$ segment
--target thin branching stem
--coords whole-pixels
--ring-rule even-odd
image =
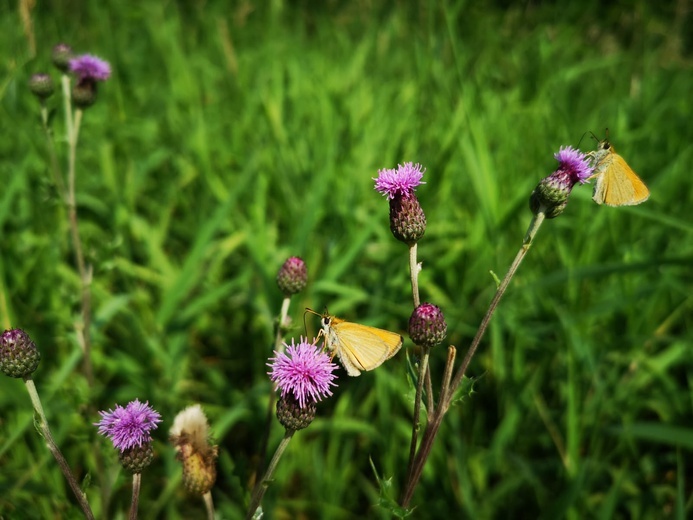
[[[261,479],[257,481],[253,490],[246,518],[246,520],[252,519],[259,506],[270,483],[275,470],[280,459],[288,445],[296,430],[286,430],[285,434],[277,448],[269,464],[265,473]]]
[[[523,241],[522,245],[508,271],[498,288],[494,296],[462,363],[451,382],[446,385],[445,381],[449,381],[451,365],[447,364],[440,398],[432,421],[428,423],[421,440],[421,443],[408,473],[407,481],[400,502],[401,507],[408,507],[439,429],[444,416],[448,409],[471,361],[482,339],[492,317],[500,301],[518,268],[532,244],[534,238],[545,217],[544,208],[540,208],[532,220]],[[454,359],[454,354],[449,353],[449,358]]]
[[[53,455],[75,496],[85,516],[89,520],[93,520],[94,516],[86,497],[80,488],[76,479],[62,453],[53,438],[35,385],[31,376],[24,378],[25,384],[29,393],[34,409],[38,417],[38,421],[37,425],[49,449]]]

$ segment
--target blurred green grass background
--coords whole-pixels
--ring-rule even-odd
[[[143,476],[141,518],[203,518],[203,505],[182,491],[179,465],[166,439],[173,417],[183,407],[199,401],[208,413],[221,454],[214,496],[219,518],[242,518],[258,454],[270,385],[265,373],[281,298],[274,278],[287,256],[303,256],[309,268],[309,287],[291,302],[296,337],[303,333],[303,307],[325,308],[340,317],[405,332],[411,308],[406,247],[390,236],[387,202],[372,189],[377,170],[413,160],[428,168],[418,193],[429,223],[419,248],[422,299],[443,307],[449,327],[448,341],[464,353],[496,289],[490,270],[502,277],[520,245],[531,216],[527,201],[533,187],[557,165],[552,155],[562,145],[595,147],[585,132],[605,133],[653,192],[644,205],[615,209],[594,205],[589,186],[577,187],[563,216],[545,223],[506,295],[468,374],[476,379],[470,392],[449,412],[413,500],[415,518],[686,518],[693,507],[691,478],[693,439],[691,325],[693,248],[689,181],[692,156],[693,8],[690,2],[439,2],[197,2],[4,2],[0,8],[0,227],[0,310],[4,328],[20,327],[29,332],[44,356],[35,376],[55,436],[79,477],[91,479],[86,492],[98,517],[124,518],[131,487],[106,439],[97,439],[88,406],[106,409],[136,398],[147,400],[165,417],[155,439],[156,460]],[[294,437],[265,498],[266,518],[389,518],[368,460],[391,485],[390,496],[397,498],[404,480],[413,396],[403,353],[379,369],[355,379],[341,377],[334,397],[320,405],[316,422]],[[114,72],[83,121],[77,165],[79,215],[86,255],[94,270],[94,361],[99,385],[91,392],[82,377],[73,324],[79,319],[79,287],[64,210],[52,183],[36,102],[25,86],[32,73],[51,70],[50,48],[61,41],[110,61]],[[33,426],[29,399],[19,380],[0,379],[0,516],[4,518],[76,518],[80,514],[62,477]],[[94,446],[106,453],[113,498],[105,511],[95,473]],[[55,95],[53,124],[60,151],[65,151],[60,97]],[[442,346],[431,359],[434,381],[439,381],[444,355]],[[269,444],[275,447],[283,432],[275,422]]]

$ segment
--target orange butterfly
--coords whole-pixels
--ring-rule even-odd
[[[616,153],[608,139],[599,140],[595,137],[598,141],[598,149],[587,154],[592,158],[594,173],[591,177],[596,177],[593,195],[593,200],[598,204],[605,204],[611,206],[636,205],[645,201],[649,198],[650,192],[648,188],[620,155]]]
[[[401,335],[382,329],[354,323],[332,316],[327,313],[320,314],[310,309],[305,311],[321,316],[322,328],[320,335],[324,336],[326,348],[338,356],[341,363],[350,376],[359,376],[361,372],[373,370],[395,355],[402,346],[403,339]]]

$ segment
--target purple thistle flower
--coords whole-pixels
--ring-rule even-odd
[[[275,351],[275,357],[270,358],[271,363],[266,364],[272,369],[268,374],[281,392],[282,397],[289,393],[293,395],[299,403],[299,407],[303,408],[309,403],[314,403],[331,394],[330,386],[337,386],[333,381],[337,376],[331,372],[337,369],[337,365],[331,362],[331,357],[314,343],[310,343],[301,336],[299,345],[295,345],[293,339],[290,345],[285,343],[286,353]]]
[[[412,194],[417,186],[421,184],[426,184],[420,180],[425,172],[419,164],[414,165],[411,161],[402,165],[398,165],[398,169],[382,169],[378,171],[378,177],[373,179],[375,181],[375,189],[389,199],[394,199],[397,194],[404,197]]]
[[[559,162],[559,166],[552,174],[540,181],[530,196],[530,208],[536,216],[540,211],[549,219],[559,216],[565,208],[570,194],[576,183],[584,184],[593,173],[593,168],[590,166],[588,156],[580,151],[569,146],[560,148],[554,156]]]
[[[555,159],[559,161],[559,167],[556,172],[563,171],[564,173],[572,183],[571,187],[579,182],[583,185],[592,174],[593,170],[589,163],[587,155],[569,146],[565,147],[561,147],[558,152],[554,154]]]
[[[117,404],[114,410],[98,412],[102,417],[101,421],[93,424],[99,427],[98,433],[110,438],[115,448],[122,452],[133,447],[140,447],[151,442],[152,438],[150,432],[157,428],[157,423],[161,422],[161,415],[146,403],[142,403],[137,399],[130,403],[124,408]]]
[[[69,63],[70,69],[78,78],[79,82],[90,81],[88,82],[105,81],[110,77],[111,71],[109,63],[95,56],[86,54],[71,59]]]

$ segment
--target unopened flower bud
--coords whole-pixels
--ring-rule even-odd
[[[57,68],[63,72],[67,72],[69,69],[69,65],[70,61],[73,57],[73,53],[72,49],[69,45],[62,43],[55,45],[52,51],[52,62]]]
[[[35,344],[30,338],[27,333],[20,329],[5,330],[0,340],[0,371],[11,377],[19,378],[28,376],[35,371],[39,363],[41,356]]]
[[[277,403],[276,414],[279,421],[287,430],[294,431],[300,430],[308,427],[315,417],[317,408],[315,402],[311,401],[306,402],[305,406],[301,407],[299,401],[292,394],[286,394],[278,399]]]
[[[30,90],[35,96],[41,100],[47,99],[49,97],[55,92],[53,81],[50,75],[43,73],[38,73],[31,76],[28,85]]]
[[[409,321],[409,334],[413,342],[418,345],[428,347],[432,347],[438,345],[445,339],[447,331],[447,325],[445,321],[443,313],[439,307],[430,303],[423,303],[414,310]]]
[[[119,460],[124,468],[134,474],[141,473],[145,468],[149,466],[153,459],[154,454],[151,441],[140,446],[135,446],[119,452]]]
[[[299,257],[291,257],[284,262],[277,275],[277,284],[279,288],[285,296],[290,296],[299,292],[305,288],[307,281],[307,270],[305,262]]]

